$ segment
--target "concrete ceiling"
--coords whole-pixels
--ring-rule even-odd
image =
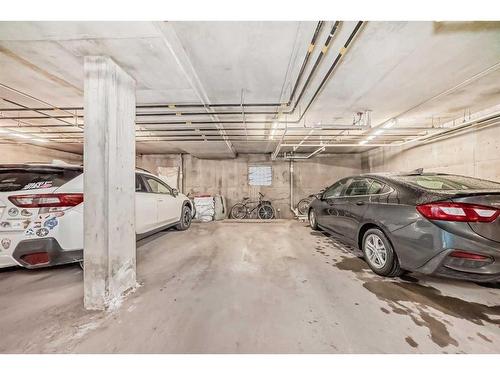
[[[232,153],[215,123],[198,123],[220,121],[236,152],[272,153],[278,144],[284,125],[273,125],[273,120],[289,121],[289,130],[283,144],[299,143],[315,124],[352,125],[354,113],[371,110],[372,125],[378,125],[392,118],[398,118],[398,126],[433,126],[500,103],[500,22],[366,22],[300,123],[296,122],[357,23],[343,21],[292,115],[256,114],[208,115],[203,108],[182,109],[200,114],[176,116],[177,109],[138,109],[138,113],[150,113],[139,117],[137,152],[142,153],[170,153],[187,152],[199,157],[231,157]],[[137,104],[169,104],[258,103],[286,103],[297,78],[316,26],[315,22],[0,22],[0,97],[31,108],[66,107],[83,107],[83,56],[88,55],[109,55],[137,80]],[[70,118],[71,114],[82,115],[82,110],[47,111],[53,118],[33,119],[41,114],[31,111],[5,111],[19,106],[7,101],[0,101],[0,126],[20,132],[29,132],[33,137],[57,140],[42,143],[48,147],[82,153],[80,140],[83,118]],[[322,142],[335,143],[341,141],[333,135],[347,134],[338,130],[315,130],[300,150],[310,152],[318,148],[306,145]],[[325,22],[303,76],[308,76],[334,22]],[[275,112],[279,107],[246,107],[245,111]],[[328,148],[329,152],[362,151],[361,147]],[[17,138],[0,133],[5,142],[13,142]],[[216,111],[241,111],[240,107],[226,107]],[[155,111],[171,113],[167,115],[152,115]],[[182,124],[150,124],[174,121]],[[176,128],[175,139],[170,131]]]

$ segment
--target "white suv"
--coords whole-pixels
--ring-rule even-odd
[[[83,257],[83,172],[82,166],[47,164],[12,164],[0,166],[0,268],[18,265],[28,268],[36,268],[81,261]],[[194,214],[194,207],[189,199],[149,172],[136,169],[136,230],[138,239],[173,226],[180,230],[188,229]]]

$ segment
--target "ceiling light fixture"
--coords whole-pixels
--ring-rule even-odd
[[[10,132],[10,135],[16,137],[25,139],[32,138],[28,135],[20,133],[16,133],[12,132],[11,134]]]
[[[388,128],[392,128],[396,123],[396,120],[394,119],[392,119],[390,120],[383,125],[383,128],[388,129]]]
[[[19,132],[9,128],[0,128],[0,134],[5,134],[6,137],[13,137],[25,139],[30,139],[28,140],[44,143],[50,141],[44,138],[33,137],[31,134],[27,133]]]
[[[278,127],[278,122],[276,121],[275,120],[272,124],[271,131],[269,137],[270,140],[273,140],[274,136],[276,132],[276,128]]]

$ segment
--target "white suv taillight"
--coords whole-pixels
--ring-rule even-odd
[[[11,202],[18,207],[23,208],[32,208],[55,207],[71,207],[76,206],[83,202],[83,194],[79,193],[61,193],[59,194],[42,194],[20,195],[16,195],[8,197]]]

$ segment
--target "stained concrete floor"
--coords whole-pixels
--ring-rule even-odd
[[[272,223],[236,223],[228,221],[193,225],[188,232],[168,231],[141,242],[138,252],[138,276],[141,286],[110,312],[84,312],[82,305],[82,271],[76,265],[33,271],[17,269],[0,272],[0,352],[146,353],[500,353],[500,288],[413,275],[393,280],[378,277],[347,247],[299,222],[280,220]]]

